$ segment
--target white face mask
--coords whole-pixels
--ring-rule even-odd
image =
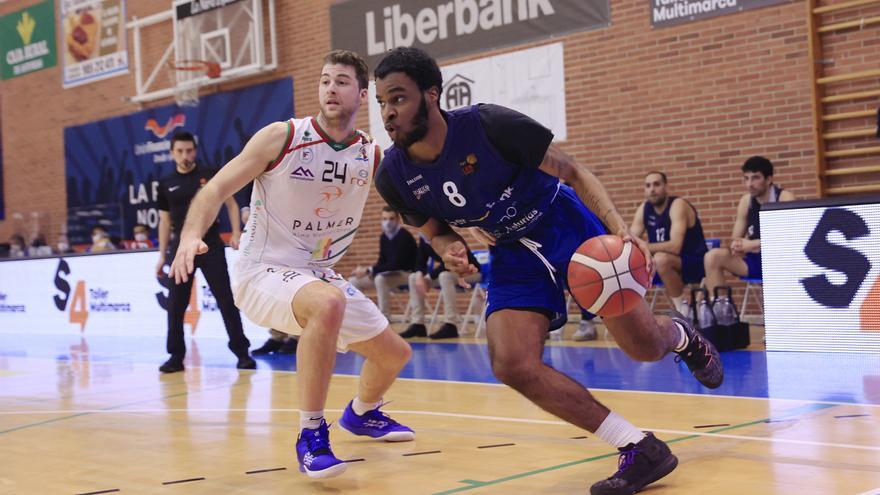
[[[101,234],[93,234],[92,237],[93,244],[97,244],[102,241],[103,237]]]
[[[381,222],[383,232],[390,238],[394,237],[400,229],[400,226],[398,222],[386,219],[383,219]]]
[[[148,238],[147,234],[139,233],[138,233],[134,235],[134,239],[139,242],[144,242],[148,240]]]
[[[62,252],[66,251],[69,247],[70,246],[66,243],[64,242],[59,242],[57,245],[57,247],[58,251]]]

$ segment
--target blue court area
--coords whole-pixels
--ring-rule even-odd
[[[596,389],[715,395],[861,404],[880,404],[880,360],[868,354],[738,351],[722,353],[725,370],[725,382],[718,390],[708,390],[699,385],[683,364],[675,363],[671,355],[657,363],[637,363],[615,347],[584,344],[548,343],[544,353],[545,362],[590,388]],[[159,366],[166,358],[164,337],[120,337],[73,335],[32,335],[20,334],[0,334],[0,371],[15,372],[16,364],[21,359],[64,361],[87,361],[93,364],[138,365]],[[413,359],[401,373],[401,378],[480,383],[498,383],[491,372],[486,344],[471,339],[451,343],[413,342]],[[208,338],[188,340],[187,367],[234,369],[235,361],[223,340]],[[296,372],[296,356],[272,355],[257,357],[259,371]],[[337,355],[336,374],[357,375],[363,360],[353,353]],[[262,342],[252,342],[253,348]]]

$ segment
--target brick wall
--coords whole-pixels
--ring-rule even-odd
[[[560,37],[564,43],[569,140],[561,146],[601,177],[627,219],[642,198],[641,178],[653,168],[668,172],[671,192],[688,197],[700,211],[708,237],[728,237],[737,201],[743,191],[738,166],[751,154],[764,154],[777,164],[777,181],[802,198],[817,195],[812,130],[810,64],[808,59],[806,7],[801,1],[669,28],[651,29],[647,0],[613,0],[612,24],[609,28]],[[7,220],[0,223],[0,236],[4,239],[18,227],[10,217],[13,212],[45,211],[55,229],[65,215],[64,161],[62,137],[64,127],[137,111],[137,107],[120,99],[134,92],[133,74],[62,91],[60,66],[0,83],[5,161],[4,176]],[[294,77],[297,115],[317,113],[316,82],[321,55],[330,46],[329,0],[277,0],[280,66],[276,74],[221,86],[219,90],[229,90],[290,74]],[[380,200],[374,190],[368,202],[363,231],[338,269],[346,273],[355,265],[376,260]],[[167,0],[128,1],[128,15],[142,17],[169,7]],[[11,0],[0,5],[0,16],[37,2],[31,0]],[[860,47],[877,54],[877,40],[861,40]],[[367,128],[367,114],[364,108],[358,125]],[[483,54],[510,52],[518,47]]]

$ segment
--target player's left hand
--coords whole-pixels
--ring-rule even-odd
[[[190,274],[194,272],[194,259],[196,255],[207,253],[208,249],[207,244],[200,239],[195,238],[193,239],[182,239],[179,245],[174,259],[171,265],[168,276],[174,278],[176,283],[179,284],[187,282]]]
[[[470,264],[467,254],[467,249],[463,242],[459,241],[455,241],[447,245],[442,255],[443,262],[448,270],[458,275],[462,279],[479,271],[478,268]],[[461,284],[463,280],[458,281]]]
[[[628,229],[629,228],[623,228],[616,234],[622,238],[624,242],[632,242],[635,246],[641,250],[646,260],[646,268],[649,274],[649,280],[653,280],[654,274],[655,276],[653,258],[647,243],[641,238],[632,236]]]
[[[230,238],[229,245],[233,250],[238,250],[240,245],[240,240],[241,234],[240,230],[239,232],[233,231]]]

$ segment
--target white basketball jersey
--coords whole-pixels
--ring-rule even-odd
[[[250,216],[242,236],[240,249],[243,256],[253,261],[295,268],[324,268],[333,266],[349,247],[359,226],[376,167],[381,158],[380,149],[365,132],[359,131],[346,143],[335,143],[320,129],[314,119],[310,118],[289,120],[287,142],[278,158],[264,173],[255,179],[250,206]]]

